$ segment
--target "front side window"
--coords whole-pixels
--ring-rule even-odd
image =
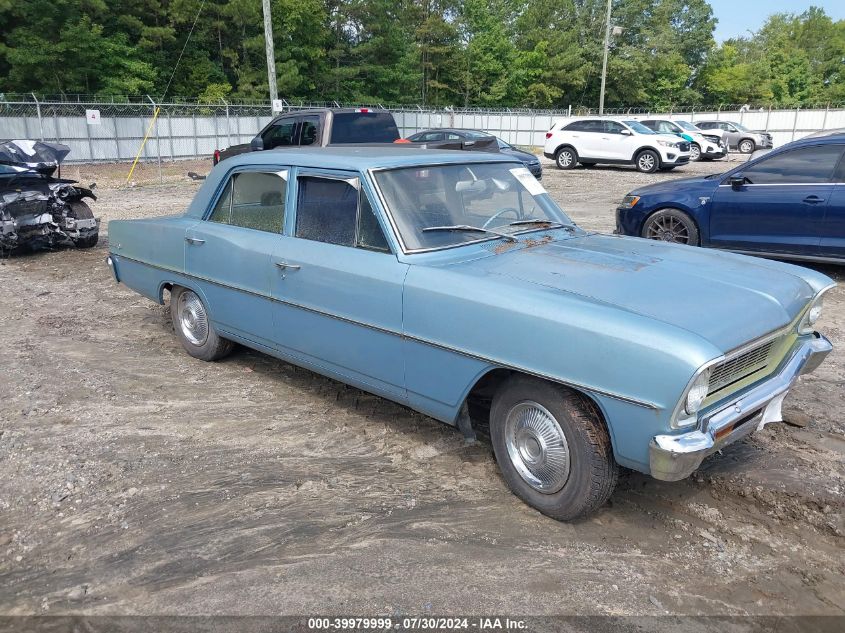
[[[569,220],[525,167],[512,163],[471,163],[457,165],[419,166],[375,172],[375,179],[405,245],[408,250],[443,248],[484,239],[496,239],[495,232],[511,234],[534,230],[548,229],[550,225],[571,224]]]
[[[296,122],[294,118],[286,120],[282,120],[268,128],[262,136],[263,148],[266,150],[281,146],[287,146],[296,145],[295,136]]]
[[[843,145],[828,144],[801,148],[771,156],[763,159],[741,172],[749,184],[816,184],[830,182],[835,168],[843,152]]]
[[[358,178],[341,179],[312,176],[303,176],[298,179],[299,192],[297,202],[296,225],[295,237],[321,242],[345,246],[388,252],[389,246],[367,195],[361,188]]]
[[[625,128],[620,124],[616,122],[612,121],[605,121],[604,123],[605,127],[605,131],[610,134],[622,134]]]
[[[286,186],[286,171],[276,173],[250,172],[237,173],[231,178],[209,217],[209,221],[273,233],[281,233],[284,221]]]
[[[634,131],[640,134],[655,134],[655,132],[647,127],[643,125],[639,122],[635,120],[627,120],[623,122],[630,128]]]

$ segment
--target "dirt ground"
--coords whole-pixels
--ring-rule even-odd
[[[715,456],[690,480],[669,484],[626,473],[610,503],[586,521],[558,524],[527,507],[508,491],[496,468],[489,442],[466,447],[458,431],[399,406],[252,351],[240,350],[222,362],[209,364],[186,356],[173,334],[167,310],[114,283],[105,264],[109,220],[171,213],[184,209],[199,185],[184,173],[208,171],[208,162],[167,164],[163,187],[158,185],[157,165],[144,165],[132,188],[121,188],[128,165],[71,166],[64,175],[101,183],[94,213],[102,218],[102,239],[97,248],[17,256],[0,263],[0,614],[524,614],[845,614],[845,268],[818,267],[843,284],[829,294],[819,327],[837,347],[817,373],[801,379],[786,404],[809,417],[806,429],[776,424]],[[614,207],[626,192],[642,183],[725,169],[725,163],[701,163],[669,174],[643,175],[623,167],[559,172],[548,163],[543,182],[555,199],[585,228],[612,230]]]

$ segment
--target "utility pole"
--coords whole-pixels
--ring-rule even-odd
[[[263,8],[266,56],[267,58],[267,68],[271,103],[278,99],[273,38],[273,34],[271,14],[270,0],[262,0]]]
[[[601,84],[599,110],[599,116],[603,115],[607,67],[609,46],[611,29],[611,10],[612,0],[607,0],[607,19],[604,43],[604,51]]]

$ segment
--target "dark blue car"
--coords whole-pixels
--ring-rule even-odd
[[[626,196],[616,213],[617,233],[666,241],[797,260],[845,262],[845,134],[839,132],[810,137],[791,143],[722,174],[668,181],[638,189]]]

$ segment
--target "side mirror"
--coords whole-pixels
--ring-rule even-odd
[[[746,178],[741,175],[734,175],[729,178],[729,183],[734,190],[740,189],[746,182]]]
[[[631,136],[632,134],[632,132],[631,131],[627,129],[623,129],[621,132],[622,135]]]
[[[264,149],[263,139],[259,135],[250,141],[250,146],[253,151],[260,151]]]

